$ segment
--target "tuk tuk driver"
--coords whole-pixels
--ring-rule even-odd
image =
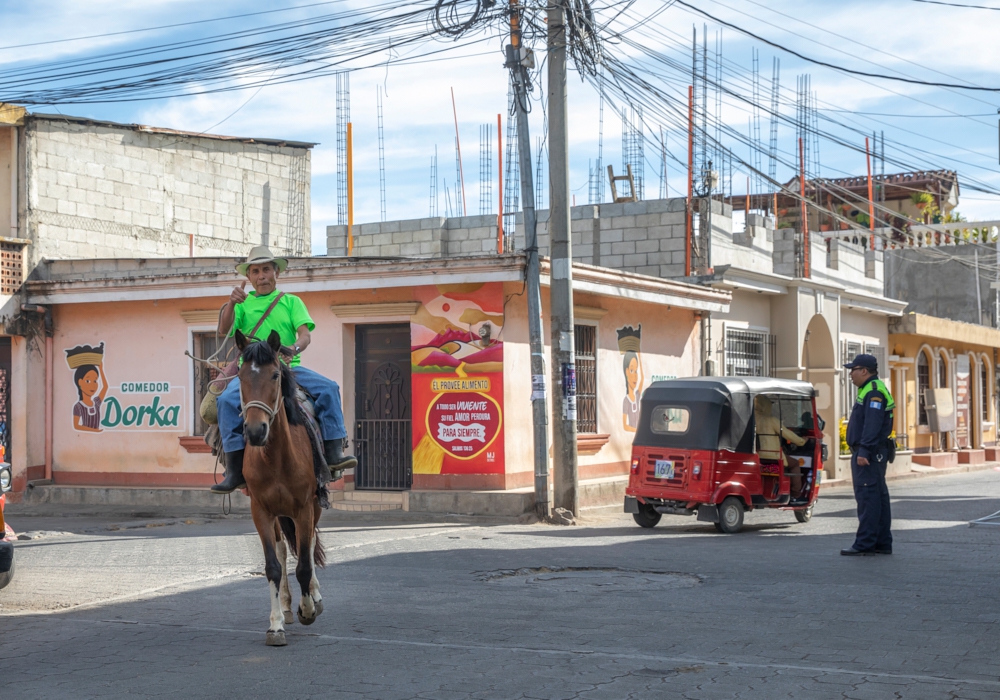
[[[890,502],[886,481],[887,464],[895,455],[895,445],[890,437],[893,427],[894,399],[886,386],[878,377],[877,357],[869,354],[858,354],[852,362],[843,366],[849,370],[852,382],[858,389],[857,398],[848,422],[846,441],[852,453],[851,465],[853,486],[857,505],[859,524],[854,544],[849,548],[841,550],[842,555],[854,556],[892,553],[891,517]]]
[[[759,394],[754,400],[755,416],[755,425],[759,443],[758,452],[760,459],[765,460],[778,461],[783,467],[788,467],[790,471],[790,486],[792,498],[799,498],[802,486],[801,468],[786,455],[782,449],[780,439],[782,437],[789,442],[799,447],[805,445],[807,440],[781,424],[780,418],[773,415],[773,404],[770,399]]]
[[[258,338],[266,338],[272,330],[279,332],[282,345],[281,352],[300,386],[314,398],[317,420],[323,437],[325,458],[336,479],[343,470],[357,465],[357,459],[342,453],[347,436],[342,409],[338,383],[300,365],[300,354],[309,347],[315,325],[301,299],[293,294],[281,294],[277,289],[278,276],[287,267],[287,260],[274,257],[266,246],[257,246],[251,250],[246,262],[237,266],[237,272],[246,276],[255,291],[245,292],[246,281],[232,290],[229,301],[222,311],[219,327],[219,335],[234,336],[237,329],[249,336],[253,333]],[[218,422],[225,455],[226,476],[222,482],[211,487],[212,492],[225,494],[244,487],[243,462],[245,445],[239,379],[235,376],[217,399]]]

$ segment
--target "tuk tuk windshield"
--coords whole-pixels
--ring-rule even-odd
[[[789,429],[801,436],[814,432],[814,420],[812,410],[812,403],[810,399],[794,397],[780,397],[759,395],[755,401],[756,410],[759,416],[766,415],[778,419],[782,427]]]
[[[814,428],[814,421],[811,400],[802,398],[782,398],[777,402],[780,410],[780,418],[782,425],[801,435],[813,432]]]

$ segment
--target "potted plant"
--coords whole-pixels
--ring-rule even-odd
[[[934,205],[934,197],[929,192],[915,192],[910,195],[911,202],[916,206],[926,224],[928,221],[929,215],[931,212],[927,210]]]

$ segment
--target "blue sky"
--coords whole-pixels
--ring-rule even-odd
[[[428,215],[430,161],[437,146],[440,179],[454,192],[456,178],[451,88],[455,90],[468,213],[479,213],[479,127],[488,123],[495,133],[497,113],[506,113],[507,87],[499,36],[450,60],[418,65],[382,67],[351,73],[352,115],[355,137],[356,222],[380,218],[376,120],[376,90],[384,87],[387,218],[414,218]],[[695,3],[706,11],[811,57],[865,71],[905,75],[924,80],[1000,86],[1000,49],[993,36],[1000,12],[942,7],[912,0],[813,2],[730,0],[706,0]],[[769,79],[772,55],[780,56],[784,90],[794,90],[796,74],[809,73],[820,104],[820,126],[863,147],[863,137],[833,123],[848,124],[865,133],[884,130],[891,150],[924,167],[954,168],[963,176],[1000,188],[998,168],[998,93],[976,93],[854,77],[809,63],[723,28],[723,57],[737,69],[750,69],[752,46],[759,49],[762,76]],[[334,81],[333,77],[260,89],[138,103],[41,106],[32,109],[196,131],[319,142],[313,154],[312,221],[314,252],[324,252],[325,226],[336,221]],[[116,32],[306,4],[302,2],[147,0],[141,2],[94,0],[84,5],[58,0],[0,5],[0,23],[8,28],[6,46]],[[79,41],[0,50],[0,64],[9,65],[87,55],[329,12],[329,7],[311,7],[260,17]],[[571,188],[579,204],[587,203],[588,166],[597,157],[598,99],[593,89],[570,76]],[[635,17],[658,14],[641,34],[644,43],[683,59],[686,50],[674,37],[690,37],[692,25],[707,25],[711,42],[719,26],[677,5],[663,10],[662,2],[638,0],[630,12]],[[865,156],[828,140],[820,144],[822,175],[865,174]],[[964,188],[960,211],[971,219],[1000,219],[1000,198]],[[621,162],[621,122],[609,107],[604,122],[604,158],[618,169]],[[736,103],[723,103],[722,120],[746,134],[748,115]],[[647,145],[646,197],[655,196],[659,188],[658,159]],[[683,172],[671,161],[667,178],[672,195],[683,189]],[[684,133],[665,124],[669,148],[683,153]],[[779,131],[779,149],[793,151],[794,131],[783,126]],[[537,103],[532,115],[532,139],[542,136],[542,110]],[[671,76],[678,95],[686,82],[686,75]],[[743,192],[743,175],[734,174],[734,191]],[[791,169],[778,167],[778,180],[790,178]],[[766,143],[769,122],[764,118],[760,127]],[[611,47],[623,57],[631,54],[625,47]],[[647,123],[650,133],[659,132],[660,123]],[[493,155],[492,172],[495,180],[498,166]],[[781,108],[791,115],[794,105]]]

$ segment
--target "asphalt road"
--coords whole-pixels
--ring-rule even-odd
[[[35,538],[17,542],[17,578],[0,596],[0,698],[69,698],[184,697],[408,699],[622,698],[1000,698],[998,567],[1000,528],[968,527],[967,521],[1000,510],[1000,471],[902,481],[891,485],[895,518],[894,556],[841,558],[839,549],[850,544],[856,523],[853,498],[847,489],[825,491],[810,524],[797,524],[789,512],[750,512],[744,533],[727,536],[689,518],[667,516],[655,530],[641,530],[625,514],[594,518],[580,527],[332,521],[322,529],[330,565],[319,573],[326,610],[312,627],[288,626],[288,647],[264,646],[269,607],[259,543],[249,520],[115,521],[87,518],[20,518],[10,513],[14,528]]]

